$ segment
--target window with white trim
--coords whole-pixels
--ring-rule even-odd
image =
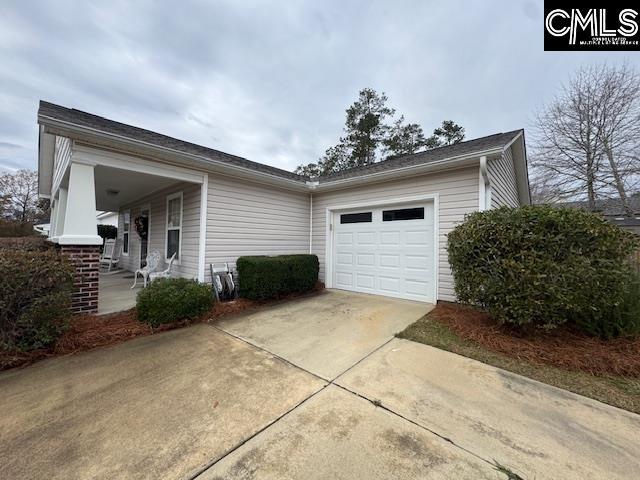
[[[129,254],[130,220],[130,211],[125,211],[123,215],[123,239],[122,254],[127,255]]]
[[[166,234],[166,259],[170,259],[176,252],[176,260],[179,260],[181,247],[181,235],[183,211],[183,197],[182,192],[178,192],[178,193],[167,196],[167,211]]]

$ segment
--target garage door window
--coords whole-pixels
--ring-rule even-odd
[[[424,219],[424,208],[423,207],[419,208],[413,208],[390,210],[383,210],[383,221],[400,221],[411,220]]]
[[[344,214],[340,215],[340,224],[364,223],[368,223],[372,222],[372,212],[363,212],[361,213]]]

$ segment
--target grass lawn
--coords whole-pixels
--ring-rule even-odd
[[[625,377],[609,374],[593,374],[577,370],[571,370],[515,357],[493,351],[488,347],[459,335],[440,318],[443,314],[443,310],[439,304],[433,311],[398,334],[398,337],[426,344],[461,355],[561,388],[586,396],[617,407],[640,414],[640,378]]]

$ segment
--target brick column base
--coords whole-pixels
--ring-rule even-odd
[[[97,313],[98,307],[99,281],[99,267],[100,247],[95,245],[60,245],[61,253],[67,257],[75,266],[74,289],[72,296],[72,312],[77,314],[80,313]]]

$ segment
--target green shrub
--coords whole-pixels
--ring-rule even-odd
[[[316,255],[301,254],[299,255],[259,256],[239,257],[236,263],[239,278],[240,296],[251,299],[267,299],[274,298],[291,293],[299,293],[312,290],[318,282],[319,263]]]
[[[167,323],[193,319],[203,314],[212,307],[213,299],[211,286],[192,280],[181,278],[162,278],[154,281],[137,294],[137,315],[139,320],[154,327]]]
[[[104,243],[104,239],[117,239],[117,227],[112,225],[104,224],[100,224],[96,226],[98,235],[102,238]]]
[[[31,350],[45,347],[53,343],[69,326],[69,322],[71,302],[71,298],[68,292],[56,292],[44,296],[34,300],[32,304],[19,315],[17,324],[22,333],[18,340],[17,347],[22,350]]]
[[[634,236],[603,220],[600,216],[579,210],[554,208],[546,206],[525,206],[518,208],[502,208],[468,215],[464,223],[456,227],[448,236],[449,261],[453,270],[455,290],[459,301],[485,306],[495,319],[501,323],[551,328],[568,321],[592,334],[608,335],[612,318],[627,294],[630,275],[628,256],[637,245]]]
[[[0,325],[0,346],[10,349],[17,348],[26,349],[39,348],[50,344],[65,330],[70,314],[70,302],[73,285],[74,267],[54,250],[36,251],[12,250],[0,250]]]
[[[33,229],[33,224],[26,222],[19,222],[17,221],[0,219],[0,237],[22,237],[33,236],[40,235]]]
[[[580,323],[580,328],[592,334],[606,338],[610,338],[618,336],[636,336],[640,334],[640,274],[635,272],[631,275],[624,292],[621,303],[613,309],[611,317],[605,322],[589,322],[588,319],[583,319]]]
[[[22,237],[0,237],[0,253],[5,250],[17,250],[42,251],[55,249],[55,245],[44,237],[40,236],[26,236]]]

